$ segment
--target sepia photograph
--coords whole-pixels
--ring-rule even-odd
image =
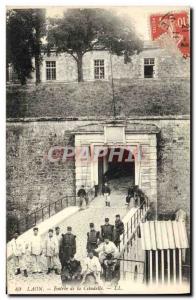
[[[11,295],[137,295],[190,295],[192,278],[191,251],[191,159],[190,145],[191,113],[191,8],[184,6],[110,6],[85,7],[57,6],[52,6],[6,6],[6,294]]]

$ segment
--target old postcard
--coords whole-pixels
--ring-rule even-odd
[[[190,58],[190,9],[186,7],[147,6],[113,7],[6,7],[6,52],[7,158],[7,293],[14,295],[34,294],[77,295],[191,294],[191,218],[190,185]]]

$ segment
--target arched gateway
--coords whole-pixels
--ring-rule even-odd
[[[75,155],[76,193],[82,184],[91,189],[94,185],[101,185],[103,181],[104,175],[115,178],[115,171],[118,177],[124,176],[130,179],[130,184],[138,185],[149,197],[153,201],[157,201],[157,140],[156,136],[159,130],[155,125],[150,124],[146,125],[138,124],[127,124],[126,125],[120,124],[95,124],[79,127],[75,133],[75,145],[77,153],[83,154],[81,155]]]

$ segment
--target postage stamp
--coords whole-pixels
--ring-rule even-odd
[[[181,11],[183,12],[169,12],[166,14],[154,14],[150,16],[150,22],[151,34],[152,40],[159,40],[161,45],[165,37],[165,41],[169,38],[171,42],[171,38],[173,39],[177,47],[181,52],[184,58],[186,58],[190,56],[190,35],[189,37],[190,32],[189,17],[187,12],[185,11]]]

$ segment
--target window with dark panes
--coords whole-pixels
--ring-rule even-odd
[[[153,78],[154,76],[154,75],[155,59],[153,58],[144,58],[144,78]]]
[[[100,60],[99,58],[98,60],[94,60],[94,78],[97,79],[104,79],[105,77],[105,71],[104,60],[102,59]]]
[[[56,61],[46,61],[46,80],[56,80]]]

